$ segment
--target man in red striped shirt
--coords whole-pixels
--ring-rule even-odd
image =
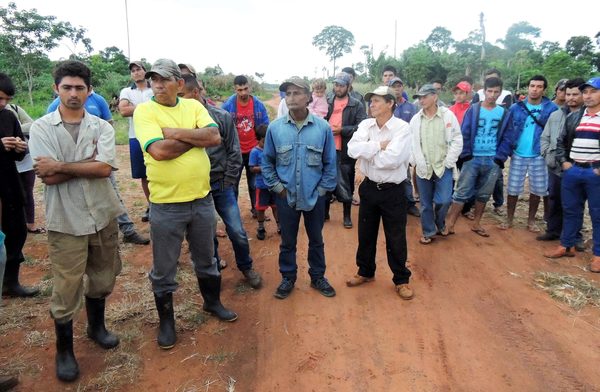
[[[569,115],[566,120],[565,127],[558,140],[556,158],[563,171],[561,190],[563,209],[563,227],[560,240],[561,245],[555,250],[544,256],[553,258],[574,256],[573,248],[576,241],[576,235],[582,223],[584,206],[587,198],[593,229],[593,252],[594,256],[590,265],[590,271],[600,273],[600,196],[600,136],[600,77],[594,77],[579,87],[583,94],[585,109]]]

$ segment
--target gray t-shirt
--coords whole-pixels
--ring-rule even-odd
[[[75,144],[77,144],[77,141],[81,124],[81,122],[77,123],[68,123],[63,121],[63,125],[64,127],[72,137]]]

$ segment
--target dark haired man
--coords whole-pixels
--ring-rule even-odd
[[[339,166],[337,183],[336,195],[339,201],[343,203],[343,226],[348,229],[352,228],[351,212],[352,198],[354,191],[355,168],[356,160],[348,156],[347,151],[347,145],[353,134],[356,130],[359,123],[367,117],[364,107],[364,103],[362,103],[351,95],[350,91],[352,79],[349,74],[343,72],[338,74],[334,80],[334,95],[327,98],[328,106],[328,111],[324,119],[329,122],[332,130],[336,149],[336,161]],[[330,200],[326,202],[325,218],[329,218],[329,210]]]
[[[451,205],[446,221],[449,234],[454,233],[455,223],[465,203],[475,198],[474,220],[471,230],[478,235],[485,237],[490,236],[480,223],[486,204],[492,194],[497,178],[511,152],[510,137],[512,124],[507,115],[507,110],[503,106],[497,105],[496,101],[502,90],[502,81],[497,78],[488,78],[484,83],[485,99],[472,105],[465,113],[461,127],[463,138],[463,148],[460,158],[463,162]]]
[[[24,160],[27,152],[27,145],[19,122],[14,113],[7,109],[8,105],[15,93],[15,87],[11,79],[5,73],[0,73],[0,197],[2,201],[1,208],[1,225],[6,236],[5,244],[7,253],[6,268],[3,280],[2,295],[21,297],[30,297],[36,295],[40,290],[22,286],[19,281],[19,273],[21,264],[25,259],[22,253],[22,249],[26,241],[27,233],[27,228],[25,216],[25,194],[15,162]]]
[[[563,169],[561,190],[563,213],[563,226],[559,247],[545,256],[553,258],[565,256],[573,256],[571,249],[577,242],[577,232],[581,227],[583,220],[584,206],[587,198],[592,225],[593,257],[588,269],[592,272],[600,274],[600,196],[600,136],[600,77],[594,77],[578,87],[582,91],[585,108],[577,112],[569,114],[565,122],[565,126],[557,142],[556,159]]]
[[[220,301],[221,275],[214,257],[214,238],[216,223],[213,200],[210,194],[210,163],[205,147],[217,146],[222,142],[217,126],[202,104],[195,100],[178,98],[178,94],[184,86],[179,67],[171,59],[158,59],[144,76],[150,80],[154,96],[153,100],[138,105],[134,114],[134,123],[136,135],[143,149],[150,189],[153,266],[149,275],[160,321],[157,342],[162,349],[171,349],[176,343],[175,321],[173,310],[173,293],[177,288],[176,276],[178,261],[184,236],[186,236],[200,291],[204,300],[203,309],[225,321],[236,321],[237,314],[225,308]]]
[[[253,261],[251,257],[247,233],[243,226],[237,201],[234,191],[238,173],[242,165],[242,161],[237,133],[230,114],[224,110],[208,105],[201,93],[201,86],[196,78],[190,74],[182,75],[185,84],[183,90],[179,95],[185,98],[194,99],[202,103],[218,126],[222,142],[217,146],[207,147],[206,151],[211,162],[210,177],[211,194],[217,212],[224,222],[227,234],[232,244],[238,268],[246,278],[252,288],[259,288],[262,280],[260,276],[253,268]],[[218,253],[218,241],[215,234],[214,241],[215,248],[214,252],[217,262],[221,263],[221,259]]]
[[[287,116],[277,119],[269,126],[265,140],[261,170],[265,184],[278,195],[276,202],[281,230],[281,241],[279,259],[279,266],[282,280],[275,293],[276,298],[283,299],[289,296],[294,287],[297,276],[296,248],[300,217],[304,216],[304,225],[309,240],[308,251],[309,274],[311,278],[311,286],[325,296],[333,297],[336,293],[325,277],[326,266],[322,230],[323,226],[326,194],[336,188],[336,159],[335,146],[331,129],[326,121],[309,113],[308,106],[311,96],[309,84],[303,79],[294,77],[280,85],[279,90],[286,93],[286,102],[289,109]]]
[[[508,109],[510,108],[513,102],[511,91],[503,89],[496,102],[497,105],[501,105]],[[501,79],[501,73],[497,68],[492,68],[485,71],[484,76],[484,80],[493,77]],[[483,101],[485,98],[485,94],[484,89],[481,89],[473,96],[472,103]]]
[[[80,307],[84,293],[88,320],[87,335],[105,350],[119,345],[119,338],[106,330],[104,320],[106,298],[113,290],[116,276],[121,272],[121,262],[118,251],[118,230],[116,217],[122,213],[117,196],[108,177],[116,169],[115,136],[114,130],[110,124],[96,116],[90,115],[84,108],[90,89],[91,72],[85,64],[77,61],[66,61],[59,64],[54,71],[54,90],[59,95],[60,104],[57,110],[35,121],[30,130],[30,149],[35,161],[34,169],[45,185],[46,220],[48,231],[49,255],[52,266],[54,283],[50,305],[50,313],[54,321],[56,333],[56,373],[60,380],[71,381],[77,378],[79,373],[78,365],[73,352],[73,318]],[[84,285],[84,275],[87,275],[87,285]]]
[[[133,115],[137,105],[150,100],[153,94],[149,84],[145,77],[145,65],[140,61],[134,61],[129,64],[129,69],[131,78],[134,83],[131,85],[122,89],[120,93],[118,109],[122,116],[128,118],[129,124],[129,128],[128,132],[131,170],[132,179],[140,179],[141,186],[148,204],[149,202],[149,190],[142,150],[136,137],[133,121]],[[147,222],[150,218],[149,206],[142,217],[142,221]]]
[[[355,71],[352,67],[345,67],[340,71],[349,75],[350,75],[350,82],[348,90],[348,94],[352,97],[359,101],[362,105],[364,110],[365,106],[365,101],[363,96],[353,88],[353,84],[354,80],[356,80],[357,75]],[[365,108],[365,112],[366,114],[366,110]]]
[[[365,97],[370,103],[371,111],[374,117],[362,121],[348,144],[348,154],[359,161],[361,170],[366,176],[359,189],[360,198],[358,233],[358,247],[356,256],[357,274],[345,283],[351,288],[373,280],[375,273],[375,259],[380,220],[383,219],[388,261],[389,266],[393,273],[393,280],[397,293],[402,299],[409,300],[415,295],[408,284],[412,272],[406,267],[407,253],[406,234],[407,206],[402,183],[407,177],[411,151],[410,128],[406,122],[393,116],[396,99],[392,90],[385,86],[380,86]]]
[[[268,113],[263,103],[255,96],[251,95],[251,87],[247,78],[243,75],[239,75],[234,78],[235,93],[231,96],[223,103],[222,108],[227,111],[232,115],[237,130],[242,156],[243,164],[246,174],[246,178],[251,205],[252,216],[256,219],[255,202],[255,177],[250,168],[249,163],[249,155],[252,149],[258,144],[255,135],[255,129],[261,125],[269,125]],[[237,197],[239,193],[239,183],[242,173],[241,169],[238,174],[235,191]]]
[[[545,233],[535,238],[540,241],[550,241],[559,239],[562,231],[563,216],[561,192],[561,179],[562,171],[556,160],[557,141],[564,127],[565,122],[568,115],[579,111],[583,105],[583,96],[578,87],[586,82],[582,78],[567,80],[564,84],[566,105],[557,110],[551,114],[541,135],[540,144],[541,154],[544,158],[546,162],[548,170],[548,189],[549,193],[548,198],[548,211],[545,211],[545,215],[547,224]],[[584,251],[581,232],[578,230],[575,248],[579,251]]]
[[[509,115],[512,122],[512,138],[511,143],[514,147],[510,164],[507,192],[508,196],[507,209],[507,221],[498,227],[504,230],[512,227],[518,196],[523,192],[525,179],[528,175],[530,196],[529,201],[529,209],[527,227],[530,232],[538,233],[540,229],[535,222],[535,218],[541,197],[548,196],[548,175],[545,160],[541,155],[540,140],[544,127],[551,113],[557,110],[557,106],[544,95],[549,83],[543,75],[535,75],[528,82],[528,94],[526,99],[515,104],[509,109]]]

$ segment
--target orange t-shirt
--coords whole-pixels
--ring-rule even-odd
[[[332,113],[329,119],[329,123],[332,128],[337,126],[342,127],[342,115],[343,111],[347,105],[349,100],[348,95],[346,97],[342,99],[334,98],[334,102],[333,109]],[[341,135],[335,135],[334,138],[335,146],[338,151],[342,149],[342,142]]]

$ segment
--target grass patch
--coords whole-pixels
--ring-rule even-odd
[[[215,353],[209,354],[205,356],[205,358],[204,363],[211,362],[215,362],[221,364],[229,360],[231,360],[235,357],[235,353],[233,352],[227,351],[222,347]]]
[[[179,306],[176,306],[174,310],[176,319],[183,321],[182,326],[184,330],[193,330],[203,324],[208,320],[208,316],[201,310],[202,306],[190,300],[188,300]]]
[[[0,336],[7,336],[11,331],[27,329],[31,327],[34,323],[38,323],[42,320],[39,318],[48,315],[47,309],[48,305],[46,302],[38,303],[34,303],[30,300],[20,299],[22,300],[4,301],[0,310]]]
[[[39,263],[37,259],[27,255],[24,256],[24,261],[21,263],[29,267],[34,266]]]
[[[128,119],[123,117],[118,113],[113,113],[113,127],[115,130],[115,143],[118,145],[128,145],[129,141],[129,123]]]
[[[24,345],[29,348],[36,347],[43,347],[47,345],[49,337],[48,331],[39,331],[35,330],[30,332],[25,335],[24,340]]]
[[[137,345],[132,343],[128,343],[122,340],[120,345],[115,349],[109,351],[105,357],[105,368],[102,372],[92,379],[83,387],[82,391],[94,391],[101,390],[103,391],[116,390],[121,386],[134,383],[137,377],[142,362]],[[138,336],[141,336],[141,332],[138,329]]]
[[[589,281],[581,277],[563,274],[547,272],[537,272],[534,278],[534,281],[537,287],[549,293],[551,297],[567,304],[572,308],[578,310],[589,304],[600,308],[600,289]]]
[[[234,292],[237,294],[244,294],[250,292],[254,290],[246,281],[239,281],[236,285],[234,289]]]
[[[12,375],[16,375],[23,376],[21,375],[33,376],[41,372],[42,366],[36,362],[33,357],[22,355],[24,354],[13,354],[10,358],[2,357],[0,364],[0,375],[5,376]]]

